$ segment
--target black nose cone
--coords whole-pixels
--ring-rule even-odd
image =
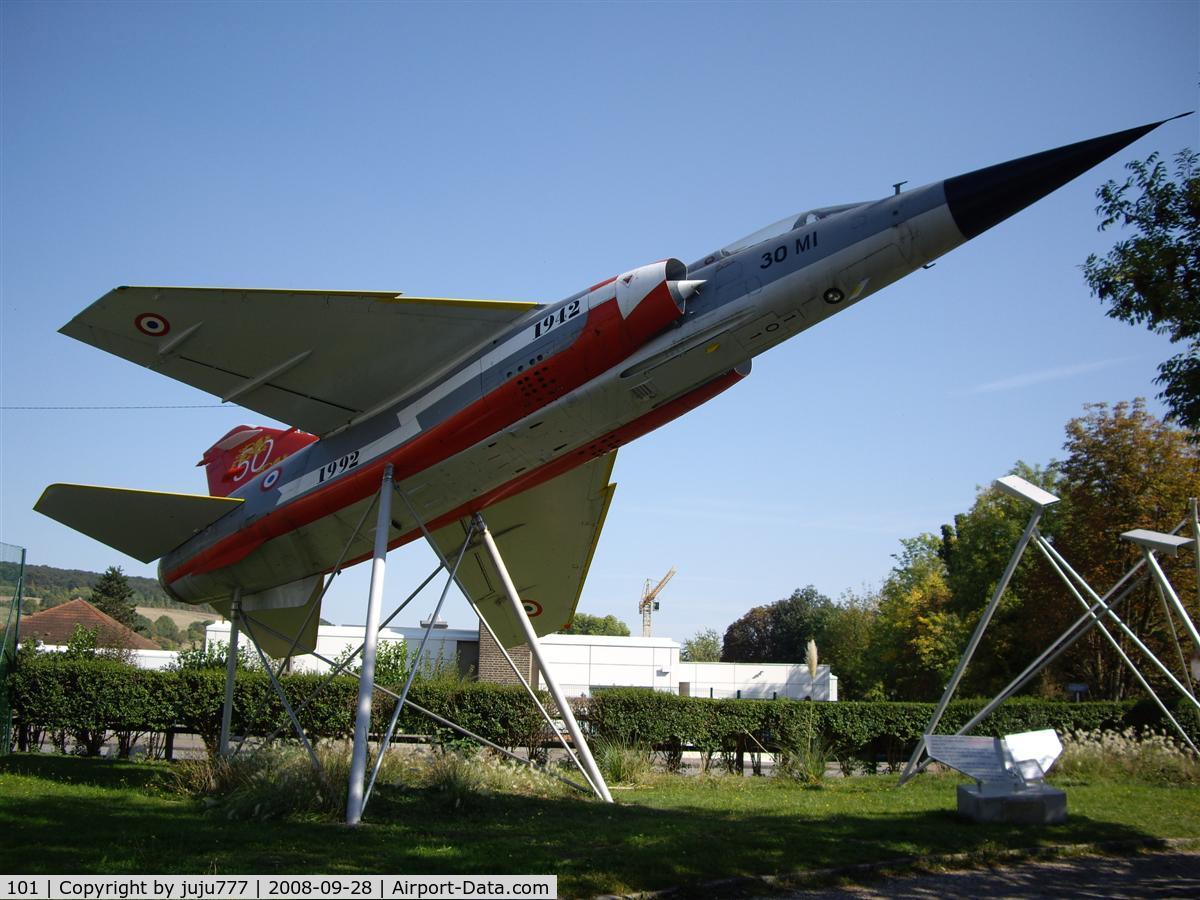
[[[972,238],[1035,202],[1121,150],[1163,123],[1162,121],[1072,144],[992,166],[948,179],[944,185],[948,205],[957,226],[966,239]]]

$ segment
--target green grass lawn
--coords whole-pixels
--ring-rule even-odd
[[[1128,782],[1067,783],[1069,818],[1064,825],[1037,827],[968,824],[955,818],[954,778],[923,776],[899,790],[893,777],[836,779],[815,790],[774,779],[662,777],[650,786],[614,791],[618,803],[609,807],[589,800],[491,796],[453,808],[436,792],[384,788],[372,801],[365,824],[357,830],[314,818],[263,822],[231,821],[171,792],[170,765],[19,754],[0,761],[0,871],[16,874],[49,873],[522,873],[557,874],[563,896],[656,889],[734,876],[782,873],[932,854],[968,852],[980,860],[1006,849],[1123,840],[1200,837],[1200,789]]]

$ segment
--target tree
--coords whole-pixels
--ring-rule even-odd
[[[207,621],[193,621],[187,626],[186,633],[186,639],[192,647],[202,645],[205,639],[207,626],[213,622]]]
[[[1061,498],[1043,514],[1038,529],[1093,588],[1103,594],[1140,558],[1138,549],[1118,536],[1134,527],[1169,532],[1186,514],[1188,498],[1200,494],[1200,447],[1192,434],[1157,420],[1138,402],[1089,406],[1066,426],[1065,459],[1042,468],[1018,463],[1013,472]],[[876,675],[889,696],[901,699],[935,699],[961,655],[1030,516],[1029,506],[989,487],[980,489],[972,508],[943,527],[940,541],[929,533],[902,542],[903,550],[881,591],[870,645],[876,668],[864,674]],[[1036,548],[1027,549],[965,674],[958,696],[994,695],[1081,615],[1082,608]],[[1096,699],[1123,699],[1134,686],[1134,678],[1102,634],[1093,631],[1059,658],[1031,688],[1060,696],[1067,682],[1085,682]],[[1133,631],[1165,660],[1176,656],[1161,602],[1150,583],[1142,583],[1118,609]],[[1192,555],[1159,559],[1176,585],[1193,583]],[[833,669],[839,676],[853,672],[853,660],[840,662]],[[1181,591],[1184,602],[1191,605],[1194,592]],[[1113,629],[1128,653],[1131,643]],[[836,654],[837,641],[825,643]]]
[[[1119,539],[1120,533],[1137,528],[1168,532],[1186,515],[1188,498],[1200,495],[1200,447],[1194,434],[1169,426],[1147,412],[1143,402],[1088,405],[1085,415],[1068,422],[1065,448],[1069,455],[1060,465],[1064,480],[1061,488],[1067,520],[1055,546],[1098,592],[1106,592],[1141,556],[1135,545]],[[1057,669],[1063,679],[1088,683],[1093,698],[1122,699],[1134,685],[1134,678],[1102,635],[1093,631],[1064,656]],[[1122,603],[1119,615],[1166,661],[1175,656],[1161,602],[1151,585],[1143,584]],[[1161,558],[1160,563],[1175,585],[1192,583],[1191,555]],[[1068,605],[1073,615],[1083,612],[1058,585],[1056,602]],[[1179,591],[1182,600],[1197,614],[1192,591]],[[1130,643],[1120,638],[1127,651]]]
[[[864,588],[860,593],[846,591],[839,598],[825,625],[822,653],[832,672],[838,679],[838,698],[849,700],[883,699],[883,680],[873,644],[880,597],[878,593]]]
[[[92,589],[90,600],[92,605],[122,624],[134,630],[139,630],[138,615],[132,602],[133,592],[122,569],[116,566],[111,566],[105,571]]]
[[[1084,264],[1084,275],[1093,294],[1110,307],[1106,315],[1133,324],[1144,324],[1152,331],[1168,335],[1172,343],[1182,343],[1185,349],[1160,365],[1156,383],[1164,386],[1160,397],[1170,409],[1169,417],[1187,428],[1200,431],[1200,166],[1200,154],[1186,148],[1175,156],[1175,181],[1168,178],[1166,165],[1155,153],[1143,161],[1134,160],[1125,166],[1133,173],[1122,185],[1110,180],[1097,190],[1101,232],[1114,225],[1134,229],[1134,236],[1118,242],[1102,259],[1091,253]],[[1135,186],[1139,196],[1130,197]]]
[[[952,594],[947,583],[947,568],[940,555],[941,543],[932,533],[902,540],[903,551],[895,556],[897,563],[882,587],[872,644],[884,676],[882,687],[889,698],[911,700],[933,700],[940,695],[960,656],[965,640],[965,627],[962,619],[951,607]]]
[[[565,634],[585,635],[630,636],[630,630],[628,626],[611,614],[603,617],[589,615],[584,613],[578,613],[573,617],[571,625],[561,631]]]
[[[811,639],[823,643],[825,626],[834,608],[832,600],[810,585],[802,589],[796,589],[789,597],[768,605],[753,608],[729,626],[725,633],[721,658],[725,661],[740,662],[794,662],[804,659],[807,641]]]
[[[706,629],[697,632],[692,638],[685,640],[682,646],[680,656],[682,662],[715,662],[721,660],[722,642],[720,634],[715,629]]]
[[[88,628],[76,623],[63,653],[63,658],[74,659],[91,659],[97,657],[98,630],[94,628]]]
[[[728,626],[724,635],[721,660],[728,662],[756,662],[767,661],[771,655],[771,633],[772,617],[768,606],[764,605],[753,608]]]
[[[174,620],[164,614],[160,616],[154,621],[151,636],[165,649],[175,649],[179,644],[181,640],[180,630]]]
[[[1039,552],[1031,548],[1023,556],[990,622],[985,640],[980,644],[964,677],[962,689],[967,694],[990,695],[1002,688],[1076,616],[1060,599],[1042,603],[1060,592],[1061,585],[1048,569]],[[946,581],[951,594],[947,609],[957,615],[969,631],[973,630],[986,606],[1029,519],[1030,506],[989,485],[979,489],[970,511],[954,516],[954,525],[943,525],[940,556],[946,567]],[[1057,464],[1040,467],[1017,462],[1011,472],[1055,495],[1062,495],[1062,477]],[[1067,505],[1066,501],[1048,507],[1039,522],[1039,531],[1052,541],[1059,534]]]

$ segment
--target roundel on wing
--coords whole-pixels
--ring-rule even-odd
[[[165,336],[170,330],[170,323],[166,318],[155,313],[142,313],[135,318],[135,325],[142,333],[152,337]]]
[[[280,476],[281,469],[276,468],[267,473],[262,482],[261,486],[261,490],[266,491],[271,489],[277,482]]]
[[[538,617],[543,613],[543,607],[539,603],[533,600],[523,599],[522,603],[526,613],[531,618]]]

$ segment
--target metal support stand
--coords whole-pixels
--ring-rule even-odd
[[[909,760],[899,781],[901,786],[916,773],[918,764],[926,750],[926,738],[934,732],[988,626],[996,608],[1027,546],[1032,538],[1045,507],[1058,500],[1047,493],[1049,499],[1037,504],[1000,580],[997,584],[992,596],[980,619],[964,653],[949,682],[922,737]],[[1002,486],[1001,482],[997,482],[997,486]]]
[[[313,650],[309,655],[331,666],[316,688],[296,709],[297,717],[331,683],[333,678],[340,674],[354,662],[363,651],[365,643],[360,645],[349,655],[338,663]],[[413,592],[386,618],[380,623],[380,630],[387,627],[390,623],[434,578],[443,568],[439,565]],[[264,744],[269,743],[288,726],[281,726],[265,738]],[[258,622],[258,625],[281,639],[287,639],[285,635]],[[234,756],[240,750],[241,744],[235,749]]]
[[[379,748],[369,782],[366,788],[363,801],[364,808],[369,799],[400,716],[422,659],[429,638],[435,624],[438,620],[443,605],[451,586],[455,583],[458,571],[473,537],[473,527],[466,536],[428,623],[415,657],[411,660],[410,669]]]
[[[471,525],[453,566],[445,558],[425,526],[409,504],[409,509],[441,562],[383,623],[379,623],[379,608],[382,595],[391,516],[390,500],[392,491],[397,489],[388,466],[377,497],[364,512],[347,545],[348,550],[374,505],[379,504],[371,577],[371,594],[367,609],[367,625],[365,639],[350,657],[337,662],[313,650],[310,655],[332,667],[321,688],[346,668],[362,653],[362,665],[359,682],[359,701],[356,715],[347,804],[347,824],[356,824],[360,821],[378,774],[379,764],[395,730],[398,715],[406,705],[421,714],[516,761],[536,767],[536,763],[518,756],[485,738],[408,700],[408,691],[412,682],[412,672],[401,695],[374,682],[374,662],[380,629],[387,625],[444,569],[451,574],[430,620],[434,623],[453,582],[463,589],[456,573],[483,520]],[[577,756],[556,728],[556,734],[566,752],[588,782],[587,788],[545,767],[546,773],[579,791],[591,791],[608,803],[612,803],[612,797],[594,761],[569,705],[548,672],[533,630],[523,606],[517,601],[517,615],[528,635],[533,637],[532,648],[565,721],[578,750]],[[247,635],[256,648],[292,726],[311,758],[313,765],[324,779],[322,767],[300,724],[299,715],[316,694],[294,709],[258,643],[253,630],[260,629],[285,641],[293,640],[292,649],[297,645],[292,638],[241,611],[240,590],[234,597],[234,616],[231,632],[235,660],[240,625],[244,625]],[[372,690],[377,690],[396,699],[396,709],[380,748],[370,783],[365,785],[370,730]],[[552,717],[502,646],[500,648],[545,719],[552,724]],[[501,572],[511,591],[510,597],[517,595],[493,541],[490,552],[496,552],[497,569]],[[427,628],[414,661],[414,671],[425,649],[431,629]],[[269,744],[286,726],[281,726],[264,741]],[[479,609],[464,589],[463,594],[478,615]],[[486,619],[480,617],[480,622],[496,638]],[[340,561],[330,577],[330,583],[340,567]],[[327,581],[322,588],[322,595],[330,588]],[[227,702],[226,719],[233,705]],[[400,491],[402,500],[408,504],[408,498]],[[223,745],[228,753],[228,736]]]
[[[547,687],[571,736],[587,774],[603,800],[610,803],[614,802],[568,703],[546,665],[539,641],[494,540],[481,515],[476,514],[473,520],[474,527],[480,534],[488,554],[500,577],[505,594],[522,629],[531,652],[546,682]]]
[[[546,722],[550,725],[568,758],[589,784],[593,792],[603,799],[603,793],[593,780],[591,775],[559,730],[553,727],[553,720],[527,679],[503,645],[469,593],[460,581],[456,578],[460,591],[471,607],[481,625],[488,633],[508,664],[511,670],[525,690]],[[399,495],[443,567],[448,570],[451,565],[404,493],[398,490]]]
[[[273,688],[279,698],[292,725],[294,730],[309,756],[310,760],[322,781],[326,781],[325,773],[311,743],[308,739],[299,720],[288,699],[286,693],[274,672],[267,657],[255,636],[252,626],[252,618],[242,612],[241,617],[246,627],[247,633],[255,647],[261,663],[269,678]]]
[[[1099,603],[1090,607],[1047,648],[956,733],[961,735],[969,732],[1003,702],[1019,690],[1041,671],[1095,627],[1096,620],[1093,614],[1101,607]],[[1144,576],[1135,580],[1126,587],[1126,582],[1144,565],[1139,562],[1116,583],[1101,599],[1113,610],[1137,587],[1142,583]]]
[[[231,625],[227,656],[226,680],[218,752],[221,757],[230,756],[229,745],[236,672],[238,659],[239,627],[239,618],[241,610],[241,589],[235,587],[231,604]]]
[[[1194,497],[1189,500],[1192,537],[1195,542],[1194,546],[1195,558],[1195,567],[1194,571],[1197,589],[1197,598],[1200,602],[1200,499]],[[1199,647],[1196,652],[1200,652]]]
[[[365,795],[364,789],[371,715],[371,705],[380,614],[389,537],[391,500],[393,484],[393,467],[389,464],[385,469],[378,501],[378,511],[363,653],[348,793],[346,819],[347,825],[357,825],[361,820]]]
[[[1146,579],[1145,573],[1133,578],[1144,566],[1148,568],[1169,619],[1171,606],[1182,617],[1195,645],[1200,649],[1200,636],[1150,550],[1143,545],[1144,555],[1102,598],[1067,562],[1036,527],[1044,508],[1058,499],[1019,479],[1009,476],[996,482],[996,486],[1035,505],[1036,509],[945,693],[900,779],[901,785],[932,761],[921,756],[927,751],[926,739],[932,734],[951,695],[976,648],[1001,592],[1005,589],[1018,561],[1031,540],[1083,609],[1084,613],[1041,654],[964,725],[955,734],[966,735],[997,707],[1092,629],[1097,628],[1132,672],[1137,681],[1192,750],[1200,754],[1195,744],[1154,691],[1138,667],[1104,623],[1107,618],[1144,654],[1170,684],[1200,710],[1200,703],[1191,689],[1180,681],[1118,615],[1115,608]],[[1137,541],[1147,535],[1159,540],[1155,545],[1183,546],[1187,541],[1171,540],[1190,520],[1184,519],[1167,535],[1142,531],[1126,533],[1121,537]],[[1192,499],[1190,507],[1190,519],[1194,536],[1200,532],[1196,501]],[[1090,606],[1080,589],[1092,599]]]
[[[1163,702],[1154,691],[1137,666],[1104,624],[1099,615],[1087,603],[1071,581],[1067,573],[1085,587],[1103,610],[1134,643],[1184,695],[1195,701],[1172,674],[1137,636],[1095,593],[1044,538],[1039,535],[1038,546],[1051,566],[1064,582],[1072,594],[1094,620],[1094,624],[1134,675],[1138,682],[1194,752],[1200,752]]]
[[[524,759],[472,731],[437,714],[408,699],[406,705],[435,722],[478,742],[515,761],[533,767],[539,767],[528,759]],[[315,651],[309,655],[335,668],[325,677],[329,678],[338,673],[352,661],[362,650],[361,645],[350,658],[339,663]],[[588,793],[590,789],[552,772],[548,767],[540,766],[546,773],[557,780],[584,793]],[[385,686],[375,683],[374,689],[397,700],[401,699],[399,694]],[[262,623],[255,623],[266,631],[283,640],[286,636]],[[297,709],[297,714],[304,708],[303,705]],[[430,576],[426,583],[434,577]],[[435,576],[440,568],[434,572]]]
[[[1181,619],[1191,638],[1194,650],[1200,650],[1200,633],[1171,585],[1152,551],[1143,548],[1144,557],[1150,568],[1157,587],[1163,597],[1168,599]]]

